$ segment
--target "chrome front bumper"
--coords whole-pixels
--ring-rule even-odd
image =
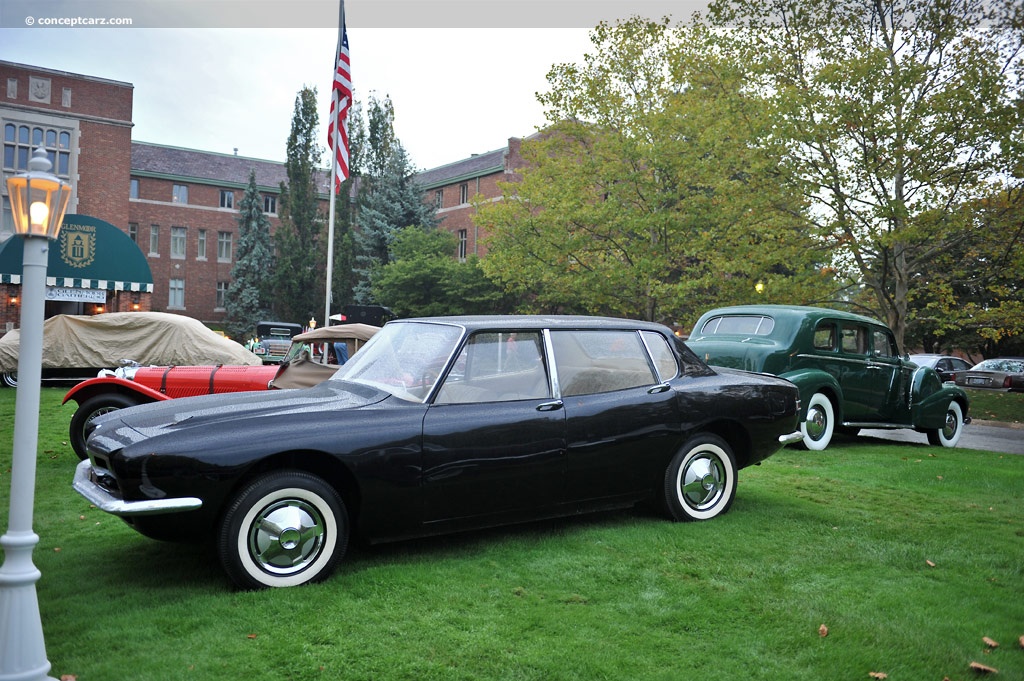
[[[159,499],[129,502],[117,498],[92,480],[92,465],[90,460],[83,460],[76,468],[73,484],[74,489],[99,509],[117,516],[134,516],[173,513],[199,509],[202,505],[202,500],[194,497]]]

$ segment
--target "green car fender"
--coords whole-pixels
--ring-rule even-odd
[[[962,388],[942,383],[934,371],[920,367],[913,375],[911,391],[911,420],[914,427],[920,430],[929,430],[941,428],[945,425],[946,414],[950,404],[955,401],[959,404],[966,423],[969,406],[969,400],[966,393]]]
[[[837,421],[841,423],[843,419],[842,415],[843,391],[835,377],[826,371],[807,368],[781,374],[779,376],[792,382],[798,387],[801,401],[801,420],[806,418],[808,404],[812,396],[817,393],[823,393],[831,400]]]

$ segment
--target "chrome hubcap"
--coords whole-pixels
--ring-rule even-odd
[[[942,432],[943,437],[947,439],[952,438],[956,431],[957,427],[957,418],[955,413],[951,410],[947,412],[944,426]]]
[[[257,564],[268,572],[279,575],[293,574],[302,570],[317,559],[324,545],[325,521],[315,507],[301,500],[291,499],[276,502],[263,510],[254,520],[250,528],[248,540],[250,554]]]
[[[825,413],[820,407],[813,407],[809,409],[806,421],[806,432],[809,437],[814,440],[820,439],[824,434],[827,427],[827,418]]]
[[[726,483],[724,467],[719,458],[704,454],[695,457],[687,464],[680,481],[680,498],[690,507],[700,510],[716,503],[722,494]]]

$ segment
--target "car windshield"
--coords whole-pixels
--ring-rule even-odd
[[[457,348],[463,333],[462,327],[444,324],[420,322],[394,322],[388,324],[378,333],[343,367],[329,380],[340,380],[364,384],[383,390],[403,399],[422,402],[430,392],[438,377]]]

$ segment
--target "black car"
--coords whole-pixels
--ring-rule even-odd
[[[674,520],[704,520],[726,512],[734,498],[737,470],[759,462],[799,437],[797,388],[785,379],[705,366],[668,328],[656,324],[605,318],[508,316],[435,318],[391,322],[330,380],[310,389],[216,395],[178,399],[120,410],[97,418],[87,444],[89,459],[79,464],[73,487],[98,507],[122,518],[143,535],[168,540],[197,540],[212,536],[225,570],[235,583],[245,588],[292,586],[325,578],[342,558],[352,531],[375,542],[621,507],[652,499]]]
[[[910,360],[919,366],[931,368],[935,370],[943,382],[955,382],[957,374],[971,369],[972,364],[965,360],[959,357],[935,354],[914,354],[910,356]]]

